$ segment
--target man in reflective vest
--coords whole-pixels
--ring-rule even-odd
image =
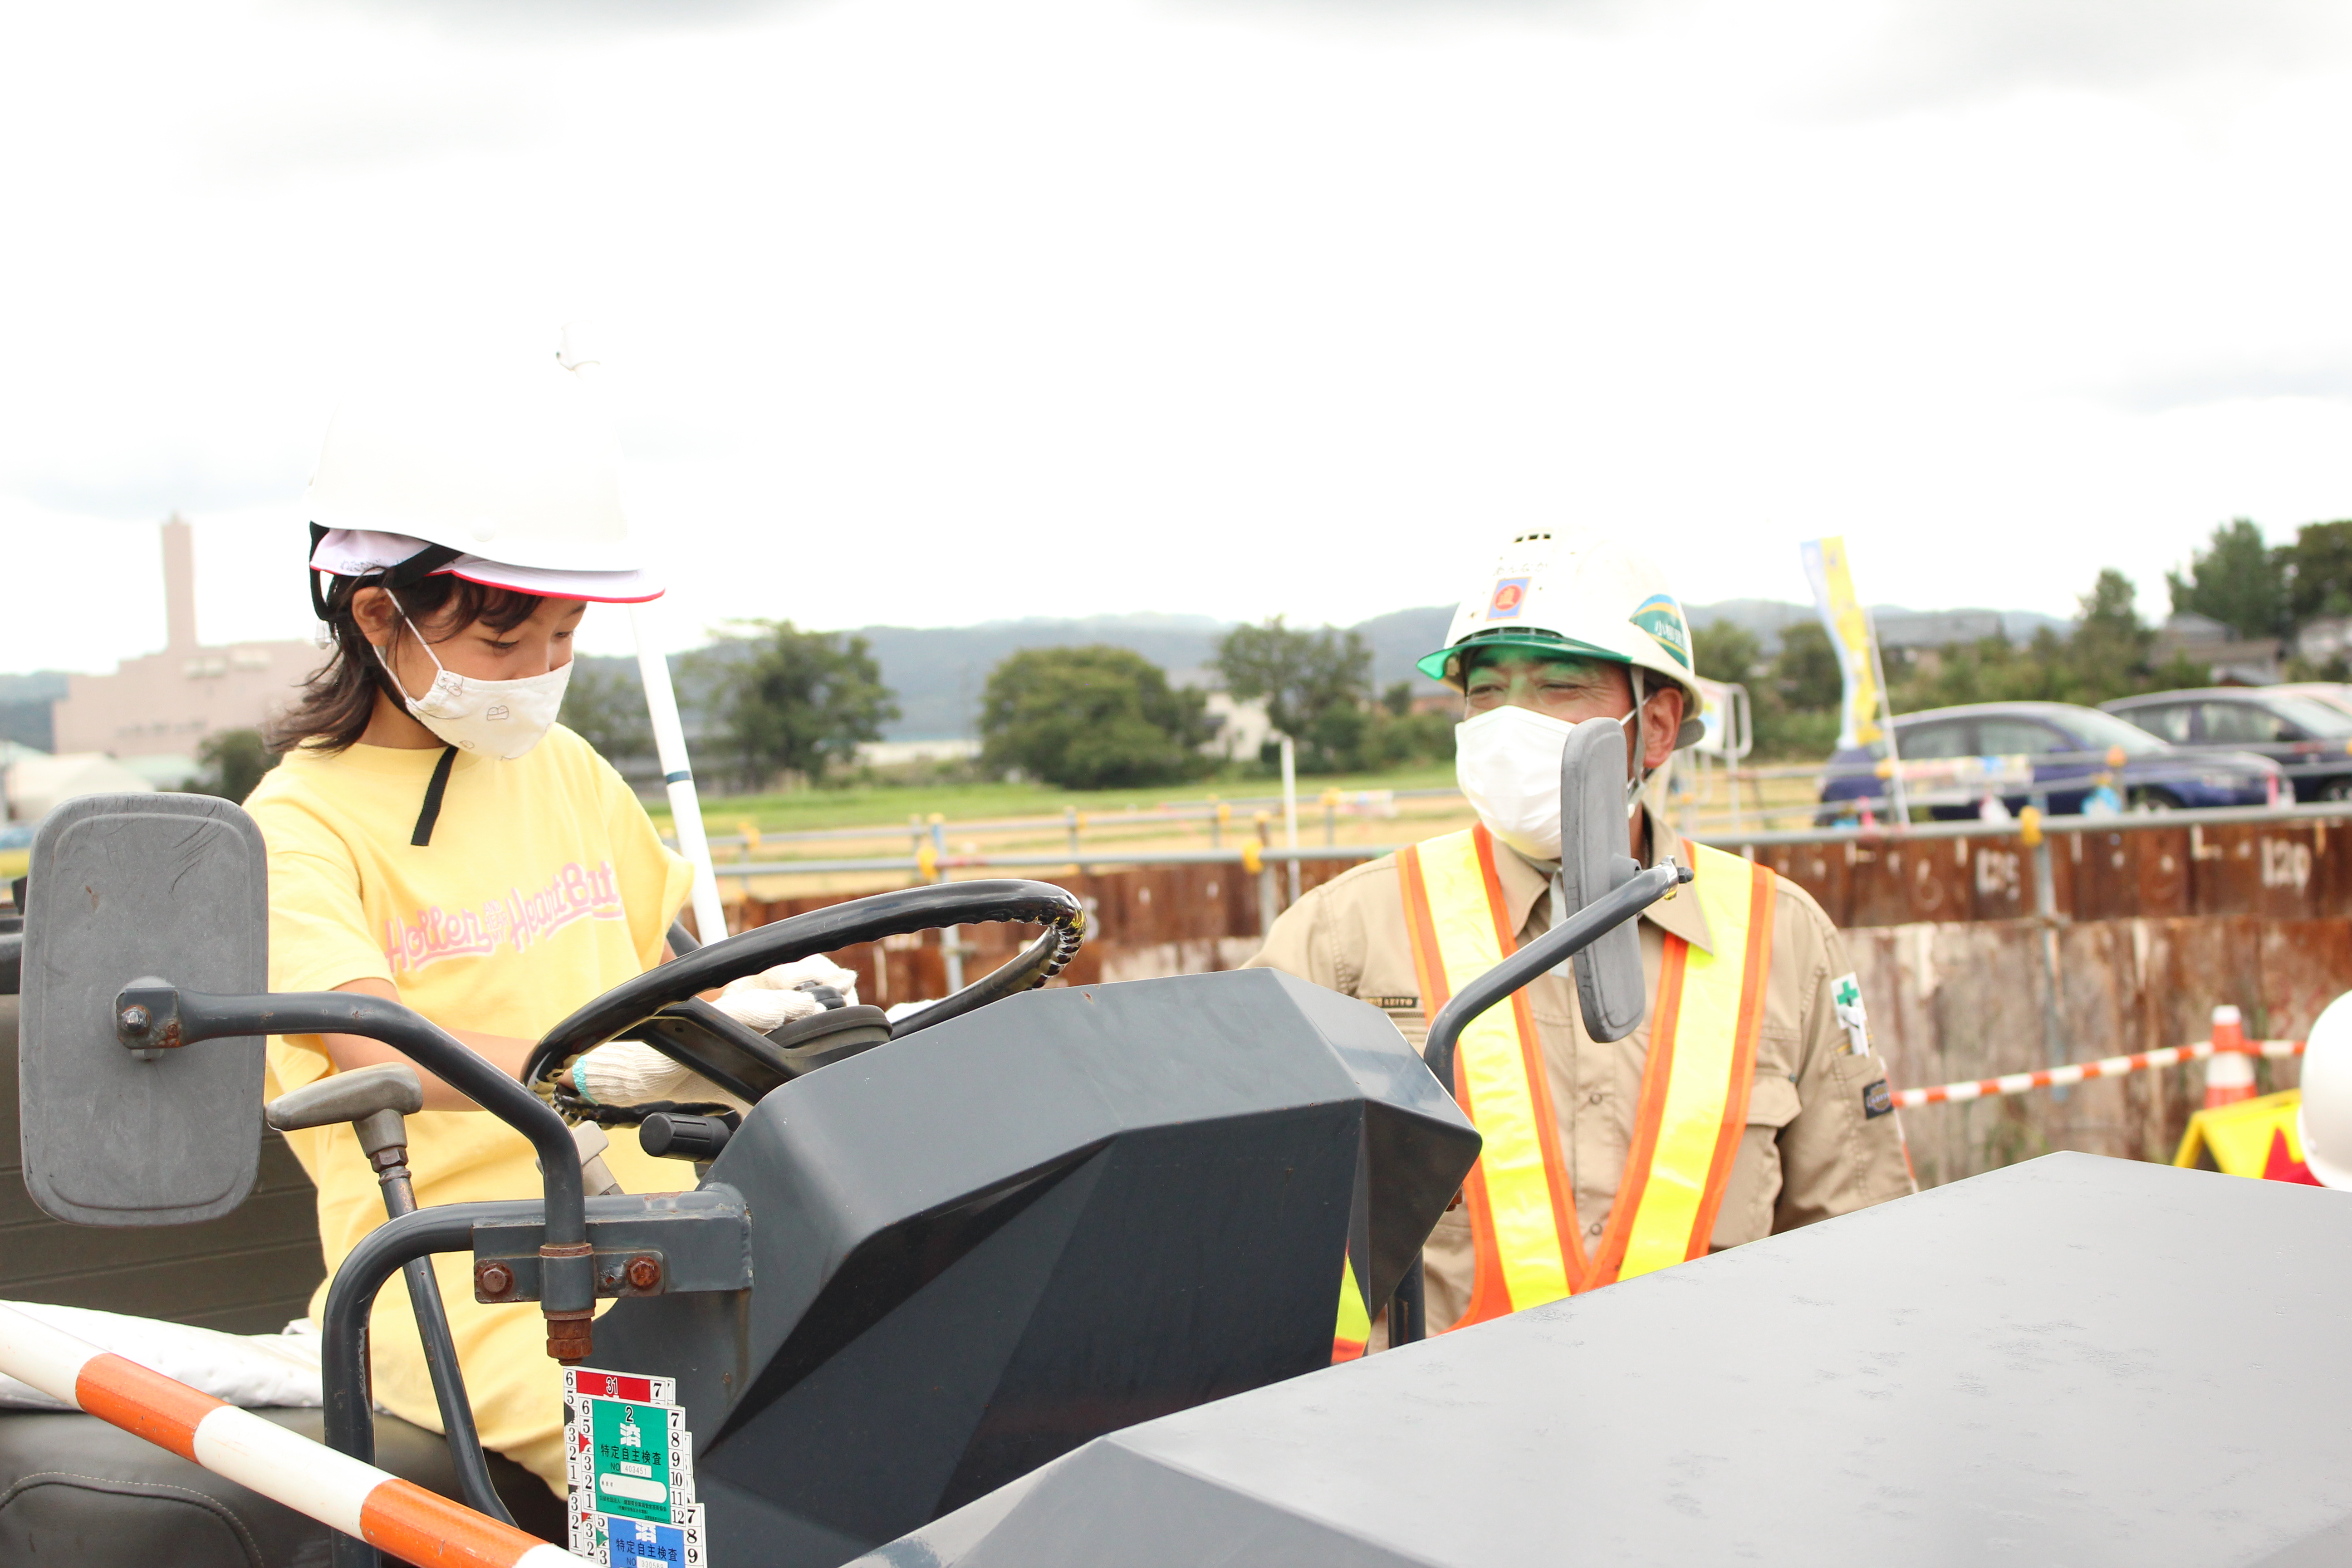
[[[1583,1031],[1571,979],[1547,974],[1465,1029],[1457,1051],[1455,1090],[1486,1141],[1478,1166],[1425,1247],[1429,1329],[1462,1327],[1913,1192],[1884,1062],[1872,1047],[1855,971],[1835,928],[1803,889],[1746,859],[1678,839],[1641,804],[1677,748],[1698,739],[1688,626],[1658,567],[1607,535],[1562,528],[1517,533],[1460,605],[1445,641],[1420,668],[1464,693],[1456,771],[1479,824],[1360,867],[1307,894],[1277,920],[1252,965],[1277,968],[1382,1007],[1417,1047],[1445,1000],[1467,981],[1550,928],[1560,833],[1559,763],[1568,729],[1600,715],[1627,728],[1629,851],[1646,866],[1667,855],[1695,867],[1695,881],[1643,914],[1640,930],[1649,1003],[1645,1024],[1618,1042],[1596,1043]],[[1343,1358],[1381,1339],[1344,1288],[1335,1352]]]

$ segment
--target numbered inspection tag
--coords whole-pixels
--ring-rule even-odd
[[[695,1499],[691,1442],[671,1379],[569,1368],[565,1374],[565,1433],[571,1549],[577,1554],[606,1565],[673,1564],[707,1568],[703,1509]]]
[[[657,1563],[667,1568],[705,1568],[703,1505],[689,1505],[683,1521],[674,1526],[606,1514],[599,1515],[593,1560],[608,1568],[647,1568]]]

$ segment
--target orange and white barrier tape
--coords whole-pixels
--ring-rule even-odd
[[[2247,1041],[2242,1047],[2219,1049],[2209,1041],[2032,1072],[1895,1092],[1894,1100],[1898,1109],[2025,1092],[2032,1089],[2079,1083],[2087,1079],[2116,1077],[2144,1069],[2174,1066],[2185,1061],[2212,1059],[2250,1068],[2253,1054],[2273,1058],[2297,1056],[2305,1050],[2305,1042],[2285,1040]],[[2246,1085],[2252,1089],[2251,1070],[2246,1071]]]
[[[310,1439],[4,1306],[0,1306],[0,1371],[305,1515],[413,1563],[440,1568],[584,1568],[583,1560],[527,1533]]]

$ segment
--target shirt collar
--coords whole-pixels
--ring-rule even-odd
[[[1531,861],[1496,839],[1496,868],[1513,930],[1523,931],[1538,902],[1549,895],[1553,865]],[[1676,889],[1673,895],[1649,905],[1643,917],[1704,952],[1714,952],[1711,931],[1691,883]],[[1656,863],[1658,829],[1645,810],[1645,867]],[[1678,838],[1668,839],[1677,858],[1688,863],[1691,858]]]

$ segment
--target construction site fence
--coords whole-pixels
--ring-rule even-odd
[[[1982,811],[1998,819],[2009,807],[1986,803],[2044,798],[2053,790],[2090,789],[2088,773],[2052,780],[2050,769],[2121,769],[2127,759],[2119,748],[2091,752],[1920,760],[1745,765],[1731,758],[1693,752],[1676,771],[1666,805],[1680,831],[1713,841],[1720,833],[1745,834],[1751,820],[1810,812],[1817,818],[1877,827],[1876,817],[1895,814],[1895,779],[1901,777],[1907,808]],[[767,847],[908,837],[911,848],[924,842],[1063,833],[1073,854],[1080,853],[1087,837],[1141,828],[1205,826],[1215,849],[1230,833],[1270,842],[1273,823],[1289,808],[1308,820],[1319,815],[1327,847],[1335,846],[1341,818],[1395,817],[1401,802],[1463,797],[1451,785],[1404,789],[1322,789],[1286,801],[1283,795],[1215,796],[1117,810],[1087,810],[1072,805],[1059,814],[951,821],[938,814],[910,813],[907,823],[766,831],[745,820],[733,831],[709,834],[713,850],[753,859]],[[2159,759],[2141,758],[2131,777],[2127,815],[2161,814],[2163,805],[2148,793],[2170,784],[2210,783],[2221,749],[2182,747]],[[1812,801],[1747,801],[1749,788],[1796,778],[1812,781]],[[1885,786],[1869,794],[1823,800],[1833,781],[1872,777]],[[2271,808],[2292,792],[2280,774],[2273,773]],[[725,826],[727,813],[714,807],[711,826]],[[1712,804],[1720,779],[1727,804]]]
[[[2305,805],[2080,816],[2030,816],[2004,821],[1965,820],[1697,834],[1700,842],[1761,859],[1760,851],[1807,848],[1897,854],[1905,847],[1958,844],[2040,848],[2050,840],[2088,837],[2192,839],[2191,855],[2211,858],[2203,830],[2289,828],[2309,834],[2352,816],[2352,800]],[[1185,849],[1128,850],[1079,844],[1053,851],[950,853],[940,846],[943,835],[926,831],[907,855],[730,861],[719,869],[722,879],[863,873],[913,873],[929,879],[963,870],[1234,864],[1254,871],[1263,865],[1369,860],[1395,852],[1400,843],[1280,847],[1249,838],[1234,845]],[[826,830],[834,835],[852,831],[872,838],[874,830]]]

